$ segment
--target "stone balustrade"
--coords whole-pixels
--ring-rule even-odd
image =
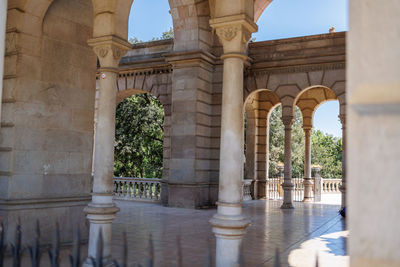
[[[281,184],[283,183],[283,178],[268,178],[267,183],[267,199],[283,199],[283,192]],[[321,186],[320,184],[322,194],[339,194],[341,193],[339,189],[342,184],[342,179],[324,178],[326,179],[321,179]],[[292,182],[294,186],[293,188],[293,192],[292,196],[294,201],[303,201],[304,197],[304,182],[303,178],[292,178]],[[312,196],[314,196],[315,186],[315,180],[313,184]]]
[[[161,193],[161,180],[154,178],[140,178],[114,177],[114,189],[113,194],[115,199],[124,200],[135,200],[156,201],[154,202],[160,201]]]
[[[322,193],[326,193],[337,194],[341,193],[339,189],[342,184],[342,179],[322,179]]]
[[[304,198],[304,182],[303,178],[292,178],[292,182],[294,185],[292,196],[294,201],[302,201]]]
[[[252,190],[251,189],[253,180],[251,179],[244,179],[242,182],[243,201],[253,200],[252,194]]]

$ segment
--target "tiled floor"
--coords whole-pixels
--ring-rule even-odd
[[[271,201],[259,200],[244,203],[243,213],[252,221],[243,242],[243,256],[244,266],[273,266],[275,250],[279,248],[281,266],[297,266],[306,267],[315,266],[316,255],[318,254],[319,267],[347,267],[349,259],[346,255],[345,243],[349,233],[345,229],[344,221],[337,213],[339,206],[335,205],[295,203],[295,210],[280,210],[281,201]],[[129,266],[135,266],[139,263],[146,266],[149,233],[153,235],[155,266],[160,267],[175,266],[177,249],[176,237],[180,235],[181,241],[183,266],[195,267],[200,266],[206,266],[207,254],[207,248],[209,247],[214,262],[215,256],[215,239],[208,221],[215,213],[217,209],[203,210],[197,210],[174,208],[168,208],[155,204],[125,201],[117,201],[117,205],[121,208],[113,225],[112,256],[117,259],[121,256],[122,248],[121,236],[123,231],[127,231],[129,254]],[[69,267],[68,255],[71,249],[67,247],[62,249],[61,254],[62,260],[61,267]],[[84,260],[87,255],[87,245],[83,245],[81,249],[81,256]],[[22,266],[30,266],[28,253],[26,251]],[[43,253],[42,258],[43,266],[48,266],[48,257]],[[11,266],[11,259],[8,258],[5,266]]]
[[[244,203],[244,213],[252,222],[243,241],[243,256],[244,266],[273,266],[275,250],[278,248],[280,252],[280,259],[282,266],[315,266],[316,255],[318,255],[320,266],[348,266],[345,245],[348,233],[345,229],[344,222],[337,212],[340,206],[330,205],[295,203],[295,210],[280,210],[281,201],[267,201],[261,200]],[[121,251],[121,238],[123,230],[127,232],[129,247],[129,262],[145,264],[147,255],[148,239],[150,233],[153,237],[156,266],[175,266],[177,249],[176,237],[180,236],[184,266],[205,266],[208,243],[210,244],[212,257],[215,258],[215,240],[208,221],[217,210],[194,210],[162,207],[158,205],[134,202],[120,201],[116,204],[121,208],[113,227],[113,256],[117,258]]]

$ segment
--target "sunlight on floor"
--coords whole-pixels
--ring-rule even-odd
[[[349,266],[349,257],[346,253],[346,241],[349,235],[349,231],[340,231],[319,236],[306,241],[301,244],[300,248],[293,250],[289,253],[289,259],[288,259],[290,266],[297,267],[304,267],[315,266],[316,258],[318,254],[319,266],[328,267],[330,266],[335,267],[342,267]]]

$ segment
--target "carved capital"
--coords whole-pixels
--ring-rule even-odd
[[[224,47],[224,53],[244,53],[246,48],[246,44],[249,40],[253,32],[257,31],[257,26],[254,21],[244,14],[235,15],[227,16],[216,18],[210,20],[210,25],[215,31],[220,41]]]
[[[285,127],[285,129],[287,128],[291,128],[292,125],[294,121],[294,117],[292,116],[282,116],[282,118],[281,118],[283,123]]]
[[[88,40],[89,46],[92,46],[94,51],[98,57],[102,68],[118,68],[120,59],[122,58],[129,49],[133,46],[125,40],[115,36],[105,36],[103,37],[99,37]]]
[[[313,127],[309,125],[303,125],[303,127],[302,127],[304,132],[306,133],[310,133],[312,131]]]
[[[18,50],[17,44],[18,42],[18,33],[15,31],[10,31],[12,32],[7,32],[5,42],[5,54],[12,54],[17,52]]]
[[[342,126],[343,129],[345,126],[346,117],[345,114],[342,114],[337,117],[340,119]]]
[[[240,32],[240,26],[238,25],[232,25],[234,26],[229,26],[218,28],[216,29],[216,33],[219,38],[220,38],[221,42],[226,41],[231,41],[237,34],[239,30]]]

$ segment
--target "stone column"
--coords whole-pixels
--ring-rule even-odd
[[[113,175],[114,153],[115,129],[116,98],[118,69],[120,59],[131,46],[127,41],[114,36],[105,36],[88,40],[88,44],[92,46],[100,61],[101,68],[99,69],[100,73],[97,121],[94,146],[94,176],[92,200],[85,209],[90,225],[88,256],[96,259],[99,234],[102,233],[103,243],[103,254],[104,260],[103,265],[108,266],[112,266],[111,257],[111,227],[116,214],[119,210],[113,201]],[[89,257],[84,266],[92,266]]]
[[[2,99],[3,85],[4,64],[5,50],[5,42],[6,28],[7,8],[7,1],[5,0],[4,1],[0,1],[0,100]],[[3,101],[0,101],[0,120],[1,118],[1,102]]]
[[[305,135],[305,151],[304,172],[304,197],[303,202],[311,202],[312,200],[312,186],[313,184],[311,174],[311,137],[312,127],[310,126],[303,126],[303,128]]]
[[[342,210],[346,205],[346,125],[345,120],[346,122],[346,118],[344,114],[339,115],[339,117],[342,124],[342,184],[339,189],[341,192],[342,193],[341,206]]]
[[[283,200],[282,209],[293,209],[292,198],[292,192],[294,185],[292,182],[292,170],[291,147],[291,135],[293,120],[294,122],[293,116],[282,116],[282,120],[284,125],[285,130],[284,145],[284,183],[283,181],[282,186],[284,193]]]
[[[239,261],[239,250],[242,239],[249,222],[242,214],[241,200],[242,196],[243,160],[243,91],[244,61],[248,59],[244,53],[246,48],[246,44],[252,33],[258,28],[252,20],[244,19],[237,21],[233,18],[226,17],[215,19],[210,21],[211,26],[215,29],[224,49],[224,54],[220,57],[224,61],[223,72],[222,103],[220,147],[219,185],[218,208],[217,212],[210,221],[216,236],[216,267],[229,266],[236,266]]]

